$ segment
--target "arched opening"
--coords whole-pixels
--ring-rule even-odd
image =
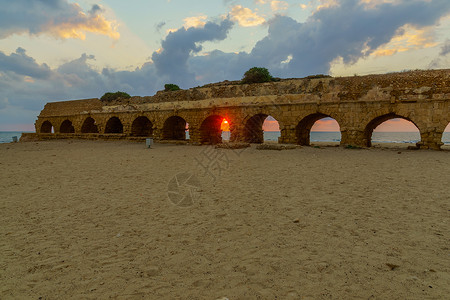
[[[341,140],[341,134],[340,127],[337,121],[331,117],[328,117],[317,120],[311,128],[310,135],[310,143],[315,142],[327,143],[334,144],[338,145]]]
[[[365,132],[366,146],[371,147],[373,143],[416,143],[421,141],[420,131],[415,123],[411,120],[394,113],[390,113],[376,118],[369,123],[366,127]]]
[[[265,141],[278,141],[278,137],[280,136],[279,127],[278,123],[275,118],[266,114],[256,114],[247,120],[244,130],[244,140],[249,143],[262,143]]]
[[[50,121],[44,121],[41,126],[40,133],[54,133],[54,128]]]
[[[450,122],[445,129],[442,136],[442,142],[446,147],[450,147]]]
[[[336,120],[328,115],[321,113],[314,113],[302,119],[298,124],[296,128],[297,143],[300,145],[310,146],[311,141],[330,142],[336,142],[340,141],[341,137],[339,126]]]
[[[163,139],[168,140],[185,140],[186,138],[186,132],[188,129],[188,125],[186,121],[182,118],[178,116],[172,116],[167,119],[164,124],[163,129]]]
[[[132,124],[131,133],[133,136],[144,137],[151,137],[153,134],[153,125],[151,121],[146,117],[144,116],[140,116],[135,119]]]
[[[73,126],[71,121],[70,120],[67,120],[63,121],[60,127],[60,133],[74,133],[75,131],[74,126]]]
[[[81,132],[84,133],[98,133],[98,128],[95,121],[92,117],[89,117],[85,119],[81,128]]]
[[[273,117],[269,115],[265,119],[262,125],[264,142],[265,141],[272,142],[278,142],[279,137],[281,136],[279,124],[277,120]]]
[[[226,120],[222,117],[218,115],[213,115],[208,117],[202,122],[202,123],[200,127],[200,142],[206,144],[217,144],[222,142],[222,123]]]
[[[119,118],[115,117],[111,117],[107,122],[106,124],[105,131],[106,134],[110,133],[114,134],[123,133],[123,125]]]

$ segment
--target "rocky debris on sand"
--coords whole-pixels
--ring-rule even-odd
[[[296,145],[278,144],[261,144],[256,147],[257,150],[286,150],[295,149],[299,147]]]
[[[232,142],[230,143],[224,143],[218,144],[214,147],[216,148],[227,149],[241,149],[250,147],[250,145],[249,143],[237,142]]]

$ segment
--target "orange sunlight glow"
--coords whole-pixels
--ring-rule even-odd
[[[404,119],[397,118],[399,119],[393,119],[386,121],[378,126],[374,131],[379,132],[417,132],[418,130],[415,125],[411,122]],[[311,131],[316,132],[340,132],[340,127],[336,120],[332,119],[321,119],[316,122],[311,129]],[[280,131],[279,124],[276,120],[270,120],[266,119],[263,124],[263,128],[262,129],[266,132],[275,132]],[[221,131],[230,131],[229,126],[229,122],[224,118],[221,123]],[[445,130],[445,132],[450,132],[450,123]]]
[[[224,118],[222,121],[221,126],[221,130],[224,131],[229,131],[229,125],[228,121]]]
[[[275,120],[268,120],[266,119],[263,124],[263,130],[266,132],[275,132],[280,131],[279,127],[279,123]]]
[[[120,33],[118,31],[118,25],[116,21],[109,21],[103,16],[99,14],[93,15],[88,15],[82,11],[78,4],[73,4],[80,10],[78,13],[78,19],[74,21],[65,22],[57,25],[51,24],[46,25],[46,31],[58,38],[67,39],[71,38],[75,39],[86,40],[86,32],[91,32],[97,34],[105,35],[117,41],[120,37]]]
[[[340,127],[337,121],[333,119],[322,119],[317,121],[316,121],[314,125],[312,126],[311,131],[314,132],[338,132],[340,131]]]
[[[415,125],[411,122],[404,119],[398,118],[394,118],[396,119],[391,119],[384,122],[377,127],[374,131],[377,132],[417,132],[419,131]]]
[[[450,122],[445,129],[444,132],[449,132],[450,134]]]
[[[417,29],[410,25],[406,25],[401,28],[403,34],[393,37],[389,43],[375,51],[370,55],[375,56],[391,56],[399,52],[403,52],[411,50],[434,47],[438,44],[434,40],[433,31],[431,27],[426,27],[422,29]]]

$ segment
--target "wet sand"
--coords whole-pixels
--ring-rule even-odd
[[[450,151],[415,151],[403,149],[345,149],[338,147],[308,147],[279,151],[248,149],[218,151],[211,147],[158,144],[147,150],[142,144],[122,142],[64,141],[0,144],[0,299],[218,299],[224,297],[231,299],[443,299],[450,294],[450,190]]]

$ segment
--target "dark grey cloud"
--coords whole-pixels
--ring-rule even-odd
[[[99,5],[95,4],[94,4],[89,12],[92,15],[96,15],[102,12],[103,10]]]
[[[40,79],[48,79],[51,73],[50,68],[45,64],[40,65],[31,57],[27,55],[25,49],[19,47],[16,51],[9,56],[0,51],[0,70],[3,72],[13,73],[19,75],[27,76]]]
[[[94,56],[85,54],[54,69],[49,68],[46,64],[41,65],[37,64],[34,59],[26,55],[25,50],[19,48],[16,52],[9,55],[0,52],[0,111],[8,106],[20,107],[26,110],[37,111],[41,110],[46,102],[97,97],[101,97],[105,92],[121,90],[133,95],[150,95],[164,86],[164,82],[158,76],[154,64],[148,63],[132,71],[121,71],[105,68],[100,72],[89,64],[96,58]],[[0,114],[0,119],[4,122],[8,117]]]
[[[385,3],[377,6],[373,9],[369,9],[357,0],[341,0],[339,5],[320,10],[302,23],[286,16],[277,16],[268,22],[268,35],[257,43],[250,53],[224,53],[220,51],[212,51],[209,56],[195,57],[190,57],[188,63],[190,70],[194,72],[198,78],[203,78],[202,83],[207,80],[214,81],[240,79],[243,73],[253,66],[267,67],[275,76],[284,77],[300,77],[314,74],[329,73],[332,62],[341,57],[346,64],[352,64],[369,55],[379,48],[388,43],[393,37],[403,33],[401,28],[406,24],[418,28],[437,24],[442,17],[450,14],[450,1],[444,0],[423,1],[415,0],[405,1],[394,4]],[[443,47],[442,53],[447,53],[447,48]]]
[[[156,31],[159,32],[160,32],[160,31],[166,24],[167,23],[163,21],[155,25]]]
[[[61,30],[66,30],[72,28],[82,28],[87,31],[100,32],[103,34],[110,34],[111,28],[107,29],[110,26],[102,19],[97,17],[102,11],[101,7],[95,3],[90,10],[85,13],[79,5],[71,3],[67,0],[16,0],[12,1],[2,0],[1,6],[0,13],[0,40],[12,35],[26,33],[32,35],[38,35],[44,33],[49,33],[57,37],[65,37],[61,34]]]
[[[185,84],[189,86],[228,79],[233,80],[240,79],[245,71],[254,66],[266,67],[277,77],[300,77],[313,74],[328,73],[334,60],[341,58],[347,64],[352,64],[369,55],[387,43],[394,37],[403,33],[401,28],[406,24],[418,28],[437,24],[442,17],[450,14],[450,1],[444,0],[435,0],[431,1],[413,0],[378,5],[371,10],[357,0],[341,0],[338,5],[319,10],[304,22],[299,22],[287,16],[277,16],[268,22],[268,35],[257,43],[250,53],[225,53],[219,50],[213,51],[207,56],[195,56],[195,51],[183,51],[184,59],[176,60],[171,59],[176,56],[169,52],[165,60],[158,65],[158,69],[166,70],[164,74],[174,78],[180,69],[177,65],[178,61],[187,62],[180,74],[191,74],[190,78],[199,78],[195,84],[185,80]],[[190,39],[186,41],[175,35],[171,42],[172,48],[178,49],[179,42],[184,45],[193,43]],[[183,78],[178,78],[181,83]],[[442,53],[448,53],[444,49]]]
[[[220,23],[208,22],[203,26],[198,28],[191,27],[187,29],[183,27],[174,32],[169,33],[165,40],[162,41],[162,52],[153,52],[152,59],[158,72],[158,75],[167,78],[167,81],[187,87],[195,82],[195,75],[188,69],[188,60],[192,55],[196,54],[202,50],[201,43],[208,41],[216,41],[225,39],[229,31],[234,23],[228,19],[224,19]]]
[[[446,56],[450,53],[450,39],[447,39],[441,47],[441,50],[439,54],[436,58],[432,60],[428,66],[429,69],[433,69],[444,68],[448,67],[448,60]]]
[[[368,9],[356,0],[341,0],[340,5],[319,10],[303,23],[299,23],[289,17],[279,16],[269,22],[269,35],[256,44],[250,55],[252,60],[262,62],[280,76],[288,77],[330,72],[330,64],[337,58],[341,57],[346,64],[351,64],[368,55],[381,46],[387,43],[400,32],[402,26],[409,24],[419,28],[435,24],[444,16],[450,13],[450,1],[445,0],[427,1],[406,1],[396,4],[386,3],[378,6],[374,9]],[[291,54],[292,59],[287,65],[280,64]]]
[[[226,53],[219,50],[214,50],[206,56],[195,56],[190,58],[188,62],[189,68],[199,79],[196,85],[207,83],[217,82],[225,80],[239,80],[248,69],[254,66],[265,66],[263,62],[253,60],[249,54],[244,52],[237,53]]]

